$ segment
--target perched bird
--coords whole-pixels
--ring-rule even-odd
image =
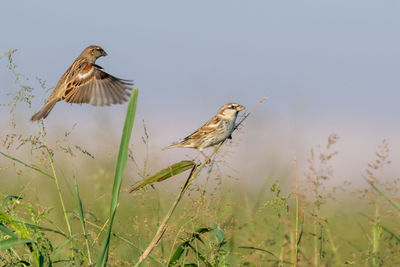
[[[34,121],[46,118],[55,105],[59,101],[65,101],[68,103],[88,103],[96,106],[100,106],[114,104],[120,104],[127,100],[130,94],[131,86],[134,84],[130,81],[117,78],[103,71],[101,66],[95,64],[95,61],[102,56],[107,56],[107,53],[99,46],[92,45],[86,48],[63,75],[58,82],[54,90],[45,104],[39,112],[32,116],[31,120]]]
[[[240,111],[246,108],[236,103],[229,103],[222,106],[216,115],[206,123],[200,128],[190,135],[185,138],[182,142],[168,146],[162,150],[173,148],[180,147],[194,148],[199,150],[206,159],[206,162],[209,163],[210,159],[203,151],[203,149],[212,146],[216,145],[231,137],[232,132],[235,128],[235,122],[239,111]]]

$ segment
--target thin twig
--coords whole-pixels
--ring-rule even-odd
[[[233,130],[232,133],[236,130],[258,107],[261,104],[268,98],[269,94],[263,96],[259,102],[247,113],[241,117],[240,121],[235,125]],[[214,151],[209,157],[211,160],[212,155],[216,154],[221,146],[228,140],[226,138],[223,142],[218,145]]]
[[[269,96],[269,94],[268,94],[263,97],[262,98],[253,108],[252,110],[251,110],[243,116],[239,122],[235,125],[234,130],[236,130],[244,121],[245,120],[257,109],[259,105],[263,103]]]

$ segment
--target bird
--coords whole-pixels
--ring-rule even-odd
[[[163,148],[163,150],[180,147],[189,148],[193,148],[198,149],[205,158],[206,159],[206,163],[210,163],[210,158],[204,153],[203,149],[212,146],[219,144],[226,140],[227,138],[231,138],[231,135],[235,128],[235,122],[239,112],[245,109],[245,107],[233,102],[224,105],[219,109],[218,113],[201,127],[182,141]]]
[[[46,118],[54,107],[58,101],[63,101],[70,103],[88,103],[92,105],[99,106],[114,104],[120,104],[126,101],[130,95],[131,87],[133,85],[132,81],[118,78],[111,75],[103,71],[101,66],[95,64],[96,60],[100,57],[108,55],[100,46],[95,45],[91,45],[85,48],[59,80],[55,88],[41,110],[32,116],[31,121],[35,121]]]

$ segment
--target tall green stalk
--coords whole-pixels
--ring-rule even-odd
[[[372,228],[372,249],[371,262],[371,266],[375,267],[376,266],[380,266],[379,259],[379,252],[380,238],[382,230],[380,223],[380,216],[379,207],[377,203],[375,206],[375,213],[374,224]]]
[[[132,91],[128,107],[122,134],[119,151],[116,167],[110,207],[110,213],[108,221],[108,228],[104,239],[102,245],[96,264],[96,266],[105,266],[107,263],[110,245],[112,229],[113,222],[115,217],[116,213],[122,180],[126,165],[128,156],[128,149],[135,117],[137,103],[138,91],[135,87]]]
[[[85,220],[83,207],[79,191],[79,189],[77,181],[75,175],[73,176],[74,180],[74,185],[76,197],[76,205],[78,209],[79,218],[80,220],[83,233],[86,245],[87,251],[87,256],[89,264],[90,265],[92,265],[92,260],[90,246],[88,236],[88,232],[87,232]]]

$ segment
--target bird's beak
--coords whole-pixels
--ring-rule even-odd
[[[107,56],[108,55],[103,49],[102,54],[102,56]]]
[[[241,111],[245,109],[245,107],[240,105],[236,108],[237,111]]]

